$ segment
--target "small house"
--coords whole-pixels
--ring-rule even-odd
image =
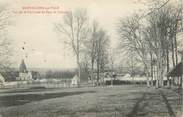
[[[80,78],[76,75],[71,79],[71,86],[78,86],[80,82]]]

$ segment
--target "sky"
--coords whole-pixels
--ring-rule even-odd
[[[29,6],[36,7],[40,6],[43,7],[59,7],[58,11],[64,11],[73,10],[77,8],[86,8],[88,12],[89,19],[98,21],[100,26],[104,28],[110,36],[111,43],[112,47],[116,47],[118,42],[118,37],[116,32],[116,28],[119,18],[123,18],[135,12],[140,12],[141,10],[147,8],[142,4],[145,3],[141,0],[10,0],[4,1],[6,0],[0,0],[0,3],[7,5],[8,9],[12,14],[11,19],[12,24],[8,28],[8,35],[12,42],[13,46],[13,50],[15,54],[13,56],[14,66],[18,67],[22,58],[24,58],[26,63],[28,67],[34,67],[44,68],[42,67],[51,68],[76,68],[76,58],[73,53],[71,49],[69,49],[64,45],[62,35],[58,35],[58,34],[54,29],[54,24],[57,23],[62,22],[62,18],[65,13],[45,14],[38,14],[34,13],[30,14],[31,13],[23,14],[19,13],[19,11],[22,11],[23,7],[31,7]],[[23,52],[22,47],[25,47]]]

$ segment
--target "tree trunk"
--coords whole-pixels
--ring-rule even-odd
[[[148,68],[146,64],[145,67],[145,71],[146,77],[147,87],[151,86],[150,85],[148,73],[149,73],[148,70]]]
[[[78,73],[77,72],[78,76],[78,79],[79,77],[78,82],[77,84],[79,88],[80,86],[81,74],[81,68],[79,60],[79,55],[77,55],[77,61]]]
[[[99,85],[100,73],[100,46],[97,48],[99,49],[98,52],[97,58],[98,56],[97,61],[97,87]],[[98,42],[98,44],[99,44],[99,43]]]
[[[163,68],[164,69],[163,65],[162,56],[161,58],[160,61],[161,59],[160,66],[160,72],[159,70],[160,74],[159,73],[160,77],[160,86],[162,87],[164,85],[163,82],[163,70],[164,72]]]
[[[167,75],[169,72],[169,54],[168,47],[167,47],[166,51],[166,55],[167,61],[166,59],[167,67]],[[167,77],[167,86],[170,87],[170,80],[168,74]]]
[[[97,87],[99,85],[99,81],[100,73],[100,66],[99,59],[98,57],[97,64]]]
[[[94,77],[94,72],[93,74],[94,67],[94,63],[92,59],[91,72],[91,77],[93,87],[95,84],[94,80],[95,82]]]
[[[150,85],[148,73],[146,73],[147,83],[147,87],[150,87]]]
[[[182,82],[182,78],[183,78],[181,75],[180,80],[180,88],[183,88]]]
[[[181,75],[181,88],[183,88],[183,75]],[[183,52],[182,51],[181,63],[183,64]],[[182,74],[183,72],[183,65],[182,66]]]
[[[153,84],[153,86],[156,86],[156,81],[157,76],[156,71],[157,69],[155,64],[154,63],[153,70],[153,78],[154,76],[153,81],[154,79]],[[154,82],[154,81],[155,81],[155,82]]]
[[[175,51],[175,63],[177,66],[178,62],[178,56],[177,47],[177,43],[176,34],[174,38]]]
[[[152,53],[150,53],[151,61],[151,81],[150,85],[153,86],[153,62]]]
[[[161,51],[162,50],[158,49],[157,56],[157,75],[156,84],[156,88],[159,88],[160,86],[161,70],[161,64],[160,66],[161,62]]]
[[[111,86],[113,86],[113,77],[111,80]]]
[[[101,58],[100,59],[101,55],[101,44],[100,46],[101,42],[100,43],[101,40],[99,38],[97,45],[97,87],[99,85],[100,73],[100,63],[101,65],[100,61],[102,60],[100,60]]]
[[[172,41],[172,48],[171,48],[172,49],[172,63],[174,68],[175,67],[175,58],[174,58],[174,42]],[[172,39],[173,40],[173,39]]]

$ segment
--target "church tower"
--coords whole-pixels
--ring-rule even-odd
[[[20,64],[19,67],[19,77],[17,77],[17,80],[22,81],[32,80],[32,72],[30,71],[28,72],[26,65],[24,61],[24,59],[22,59]]]
[[[28,72],[26,65],[24,61],[24,60],[23,58],[19,67],[19,76],[17,80],[24,81],[31,80],[32,78],[32,73],[30,72]]]
[[[27,73],[27,68],[25,64],[24,60],[23,58],[19,67],[19,72],[22,73]]]

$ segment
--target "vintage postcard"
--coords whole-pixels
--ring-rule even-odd
[[[0,117],[183,117],[183,57],[183,0],[0,0]]]

